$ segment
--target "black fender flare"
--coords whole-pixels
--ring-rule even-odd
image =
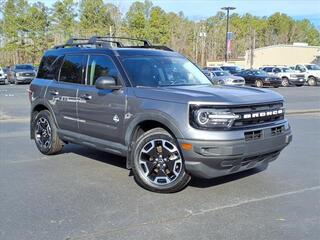
[[[48,102],[43,99],[37,99],[32,102],[32,104],[30,114],[30,137],[32,138],[33,129],[33,125],[32,124],[34,119],[33,118],[33,112],[34,112],[36,107],[40,105],[42,105],[48,109],[52,116],[55,124],[58,128],[58,124],[53,110],[51,106]]]
[[[139,113],[135,115],[134,119],[132,120],[126,128],[125,137],[125,145],[128,146],[127,159],[126,163],[127,169],[130,169],[131,167],[130,159],[132,142],[132,137],[138,125],[145,121],[155,121],[160,123],[164,125],[173,134],[176,139],[180,139],[184,137],[182,133],[177,126],[176,121],[167,114],[162,112],[152,111],[149,112]]]

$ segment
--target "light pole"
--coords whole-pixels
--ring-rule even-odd
[[[228,60],[228,40],[229,24],[229,11],[232,10],[237,9],[234,7],[224,7],[220,9],[228,11],[227,12],[227,21],[226,32],[225,53],[225,62],[229,61]]]

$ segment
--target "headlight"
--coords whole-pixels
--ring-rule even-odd
[[[20,76],[22,74],[20,73],[16,73],[16,76]]]
[[[204,109],[199,108],[201,109],[192,110],[191,123],[195,128],[204,129],[226,128],[230,128],[233,124],[236,119],[240,118],[241,117],[227,110],[229,109],[218,109],[202,108]]]

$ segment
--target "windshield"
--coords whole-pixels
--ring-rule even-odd
[[[265,71],[261,70],[256,70],[252,71],[252,74],[255,75],[267,75],[267,73]]]
[[[204,75],[202,71],[197,68],[193,63],[184,58],[175,57],[145,56],[143,57],[133,57],[123,58],[122,61],[124,67],[131,81],[134,86],[156,87],[169,86],[177,86],[200,85],[212,85],[209,79]]]
[[[290,68],[282,68],[283,72],[295,72]]]
[[[225,71],[216,71],[213,73],[217,76],[230,76],[231,74]]]
[[[27,70],[33,70],[33,66],[29,65],[16,65],[15,69],[16,67],[16,69]]]
[[[317,65],[306,65],[306,68],[309,70],[320,70],[320,67]]]
[[[228,71],[239,72],[242,70],[238,67],[236,66],[222,66],[221,68],[224,70]]]

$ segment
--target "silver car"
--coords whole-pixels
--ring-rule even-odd
[[[242,77],[233,75],[228,72],[224,71],[214,71],[210,72],[210,80],[211,80],[213,84],[226,85],[231,85],[244,86],[245,84],[245,79]]]

